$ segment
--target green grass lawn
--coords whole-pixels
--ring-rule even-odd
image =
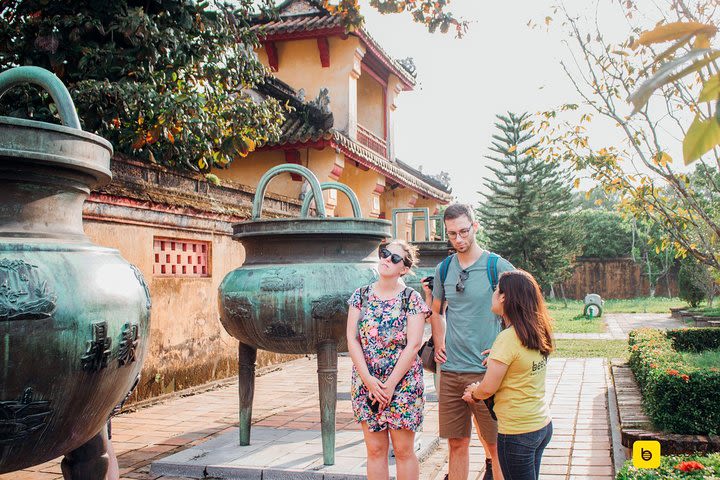
[[[559,339],[556,342],[556,351],[550,356],[574,358],[597,357],[601,357],[611,359],[616,358],[621,358],[627,360],[629,355],[627,342],[623,340],[593,340]]]
[[[684,301],[677,298],[673,298],[657,297],[653,298],[647,297],[640,297],[632,299],[612,300],[606,300],[604,304],[604,312],[613,313],[669,313],[671,307],[682,307],[688,305]]]
[[[606,331],[606,325],[602,318],[588,319],[582,316],[585,302],[578,300],[569,300],[565,302],[561,300],[547,300],[548,308],[552,317],[555,321],[555,332],[562,333],[601,333]],[[676,298],[660,298],[640,297],[635,299],[613,300],[605,300],[603,314],[610,313],[669,313],[670,307],[684,306],[684,302]]]
[[[554,331],[565,333],[601,333],[605,331],[605,323],[601,318],[587,319],[582,316],[584,305],[583,301],[575,300],[568,300],[566,305],[562,300],[554,300],[547,303],[550,314],[554,321]]]
[[[707,350],[699,352],[682,352],[683,362],[690,364],[699,368],[708,368],[720,366],[720,349],[715,350]]]

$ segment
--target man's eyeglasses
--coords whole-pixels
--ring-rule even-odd
[[[456,285],[456,291],[461,293],[465,291],[465,286],[464,282],[469,278],[469,272],[466,270],[462,270],[459,275],[457,284]]]
[[[472,226],[470,226],[470,227],[462,229],[457,232],[451,231],[447,232],[448,237],[451,239],[455,239],[459,237],[464,238],[468,237],[468,236],[472,230]]]
[[[389,257],[392,263],[395,264],[402,262],[407,266],[406,259],[399,255],[391,252],[386,248],[380,248],[379,251],[379,257],[384,259]]]

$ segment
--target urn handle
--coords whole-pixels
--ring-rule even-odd
[[[327,190],[332,189],[343,192],[347,197],[351,204],[353,212],[353,216],[356,218],[362,218],[362,213],[358,198],[353,190],[346,185],[338,182],[324,182],[320,184],[321,190]],[[314,198],[314,197],[308,195],[305,198],[302,205],[300,214],[303,218],[308,216],[310,205]]]
[[[38,85],[47,91],[51,96],[58,109],[59,116],[63,124],[68,127],[82,130],[73,101],[67,89],[60,79],[53,73],[45,69],[34,66],[21,66],[12,68],[4,72],[0,73],[0,97],[11,88],[19,84],[29,83]]]
[[[425,224],[425,230],[426,240],[430,242],[430,222],[429,209],[426,207],[418,207],[416,208],[397,208],[392,210],[392,238],[397,238],[397,215],[401,213],[421,213]],[[414,231],[413,227],[413,233],[412,240],[415,241]]]
[[[314,173],[306,167],[295,164],[283,164],[272,168],[265,173],[261,178],[258,184],[255,196],[253,201],[252,218],[253,222],[261,217],[262,206],[267,186],[270,180],[279,174],[284,173],[294,173],[302,176],[309,182],[316,205],[317,216],[325,219],[326,213],[320,183]]]

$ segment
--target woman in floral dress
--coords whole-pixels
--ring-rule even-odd
[[[423,369],[418,354],[421,343],[425,318],[431,312],[415,290],[406,287],[401,277],[409,272],[417,260],[417,249],[402,241],[396,240],[380,248],[379,281],[356,290],[348,302],[350,306],[347,324],[348,347],[353,364],[351,393],[354,416],[362,425],[367,451],[367,475],[369,480],[387,480],[389,476],[388,454],[389,442],[392,441],[396,462],[397,480],[419,479],[419,463],[414,451],[414,434],[422,425],[424,401]]]

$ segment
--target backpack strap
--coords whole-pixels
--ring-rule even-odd
[[[409,308],[410,298],[414,290],[410,287],[406,287],[402,293],[402,310],[405,311]],[[360,309],[363,310],[369,293],[370,285],[361,288],[360,294],[361,298],[361,302]]]
[[[402,311],[406,311],[409,310],[410,298],[414,290],[410,287],[406,287],[403,291],[402,296],[402,306],[401,304]]]
[[[487,263],[487,274],[489,283],[493,292],[494,292],[497,286],[498,282],[498,275],[497,264],[499,259],[499,255],[489,252]]]
[[[441,262],[439,271],[441,284],[443,287],[443,295],[442,293],[440,312],[442,312],[446,300],[445,291],[445,281],[447,277],[449,269],[450,264],[453,258],[457,254],[452,254],[447,257]]]
[[[370,285],[365,285],[367,286],[362,287],[360,291],[361,304],[360,305],[360,310],[363,311],[366,303],[370,287]]]

